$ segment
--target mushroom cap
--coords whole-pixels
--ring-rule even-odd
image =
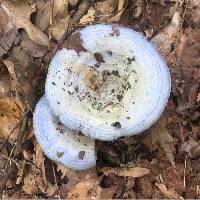
[[[67,167],[79,170],[82,170],[90,168],[96,165],[95,152],[94,148],[95,144],[94,140],[76,132],[65,127],[60,123],[59,119],[54,116],[51,109],[48,105],[44,96],[38,103],[36,107],[35,112],[33,116],[33,124],[36,138],[46,156],[50,158],[50,159]]]
[[[150,127],[161,115],[167,103],[171,88],[171,82],[169,70],[162,58],[150,42],[147,41],[145,37],[131,29],[115,25],[96,24],[87,26],[74,32],[69,38],[67,48],[64,48],[57,52],[50,64],[45,87],[46,98],[54,112],[60,119],[64,125],[72,129],[79,130],[84,134],[96,139],[105,140],[113,140],[123,136],[135,135]]]

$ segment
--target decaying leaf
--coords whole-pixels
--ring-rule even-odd
[[[139,17],[142,11],[143,5],[143,0],[134,0],[133,3],[133,17],[137,18],[138,17]]]
[[[112,17],[108,19],[108,22],[116,22],[120,20],[123,13],[125,9],[125,1],[123,0],[119,0],[118,6],[117,10],[118,10],[117,14]]]
[[[64,179],[65,175],[68,179],[68,181],[66,189],[69,189],[75,185],[79,182],[92,179],[93,181],[93,179],[97,179],[96,170],[95,168],[89,169],[90,170],[79,171],[71,169],[68,168],[61,165],[57,164],[57,172],[61,172],[62,176],[61,174],[61,179]]]
[[[51,197],[52,196],[53,196],[55,192],[59,189],[58,185],[54,184],[56,185],[52,185],[52,184],[48,182],[47,187],[47,191],[45,192],[47,196]]]
[[[4,5],[0,5],[0,58],[4,53],[5,55],[10,48],[11,47],[16,36],[16,29],[15,25],[11,22],[11,18],[9,12]]]
[[[29,194],[33,194],[38,192],[38,191],[42,192],[46,194],[47,192],[47,184],[45,174],[44,161],[44,157],[40,147],[38,143],[36,143],[34,144],[35,148],[35,154],[32,154],[31,152],[24,149],[23,154],[25,159],[20,163],[21,165],[18,172],[18,178],[16,184],[22,184],[22,189],[25,193]],[[32,132],[32,131],[33,130],[29,131]],[[28,163],[29,161],[29,165]]]
[[[118,176],[124,176],[133,177],[135,178],[140,177],[146,175],[150,173],[150,170],[146,168],[139,167],[125,168],[116,168],[104,167],[106,168],[102,168],[101,171],[102,172],[107,176],[111,173],[112,173]]]
[[[44,193],[49,193],[47,192],[51,193],[50,192],[49,190],[48,192],[48,184],[46,178],[46,173],[44,164],[45,158],[43,153],[39,144],[34,140],[35,152],[33,160],[34,165],[37,170],[38,168],[38,171],[35,171],[36,177],[36,181],[37,185],[41,192],[42,191]],[[50,190],[51,190],[52,188],[49,189]]]
[[[193,21],[194,24],[195,22],[196,27],[199,27],[200,23],[199,25],[200,15],[199,16],[200,11],[200,4],[199,0],[191,0],[187,2],[188,4],[189,9],[188,10],[187,14],[189,14],[189,16],[186,16],[188,20],[188,18]]]
[[[9,97],[5,97],[1,99],[0,100],[0,138],[8,138],[11,133],[9,140],[11,143],[16,139],[17,127],[16,127],[21,118],[22,114],[23,111],[22,106],[18,100],[15,100]],[[12,130],[14,130],[15,126],[16,128],[16,129],[11,135]]]
[[[78,5],[76,4],[80,1],[78,0],[69,0],[69,4],[72,6]]]
[[[117,185],[113,185],[115,186],[112,186],[108,188],[102,188],[102,190],[100,194],[100,199],[112,199],[114,194],[115,193],[117,189]]]
[[[51,1],[43,2],[45,1],[39,2],[38,1],[38,5],[39,9],[36,16],[36,25],[41,29],[39,30],[45,31],[48,27],[48,32],[50,37],[52,37],[57,40],[60,40],[66,32],[68,27],[69,19],[70,16],[68,12],[68,0],[58,0],[56,1]]]
[[[136,138],[134,137],[123,137],[125,138],[121,138],[118,140],[124,143],[129,146],[133,145],[138,143]]]
[[[15,26],[10,22],[10,20],[9,12],[6,8],[6,7],[0,4],[0,31],[1,35],[7,32]]]
[[[52,25],[50,22],[50,25],[49,29],[51,35],[52,33],[52,37],[57,40],[60,40],[66,32],[68,27],[69,19],[70,17],[68,11],[68,0],[57,0],[59,1],[54,1],[53,8],[53,21]]]
[[[113,13],[118,4],[118,1],[114,0],[104,0],[106,1],[99,2],[98,1],[96,5],[96,9],[99,13],[100,12],[101,15],[109,15]]]
[[[76,170],[70,169],[66,167],[65,167],[62,165],[57,164],[57,172],[61,172],[61,179],[64,179],[65,176],[67,176],[70,182],[71,180],[72,184],[72,185],[78,181],[79,180],[77,175]]]
[[[10,79],[8,75],[3,75],[5,76],[0,77],[0,98],[6,95],[10,92]]]
[[[80,182],[73,187],[72,188],[69,192],[67,198],[68,199],[99,199],[101,191],[102,190],[100,186],[99,185],[99,181],[96,179],[91,179],[89,180],[88,180]]]
[[[45,53],[47,49],[47,48],[38,44],[33,42],[33,41],[26,37],[25,39],[24,37],[21,43],[21,45],[25,52],[29,55],[35,57],[42,57]]]
[[[95,14],[96,10],[92,7],[91,6],[88,10],[87,14],[82,17],[79,22],[80,24],[84,24],[88,23],[93,22],[95,18]]]
[[[110,17],[114,12],[118,5],[118,1],[116,0],[104,0],[106,1],[98,2],[96,4],[95,9],[97,13],[100,17],[101,22],[102,21],[105,21],[110,18]]]
[[[31,173],[27,174],[24,178],[24,183],[22,189],[25,193],[30,194],[32,194],[37,193],[38,189],[35,179],[35,178],[34,174]]]
[[[11,89],[14,91],[18,91],[19,89],[19,84],[14,68],[14,62],[8,58],[4,60],[3,61],[3,62],[7,68],[11,77],[12,77],[11,85]]]
[[[180,199],[180,196],[172,189],[173,190],[168,190],[166,186],[166,185],[159,183],[154,184],[156,185],[163,194],[167,197],[171,199]]]
[[[196,101],[199,102],[200,102],[200,91],[197,96],[197,97]]]
[[[66,197],[68,193],[68,197],[71,199],[80,199],[88,199],[92,198],[96,196],[99,197],[100,190],[99,192],[100,187],[98,186],[101,178],[97,177],[96,168],[88,169],[90,170],[79,171],[67,168],[63,166],[59,165],[57,165],[57,171],[62,173],[61,179],[64,179],[66,176],[68,181],[67,184],[62,184],[57,193],[57,194],[63,196],[61,197]],[[84,186],[85,184],[85,188]],[[93,189],[94,187],[94,191]]]
[[[0,64],[0,98],[4,97],[5,96],[9,95],[11,86],[10,82],[10,78],[9,73],[6,67],[6,66]]]
[[[160,118],[157,122],[151,129],[151,139],[153,146],[160,145],[163,149],[164,150],[166,155],[173,167],[175,167],[175,163],[173,154],[172,147],[171,145],[173,141],[174,141],[172,136],[169,133],[166,127],[166,120],[164,115],[160,117]]]
[[[2,4],[10,11],[10,15],[12,20],[12,22],[17,28],[18,29],[22,28],[25,29],[30,39],[39,44],[45,46],[49,46],[49,40],[46,35],[42,32],[35,26],[31,23],[30,19],[30,15],[34,12],[35,12],[35,5],[29,5],[28,3],[21,1],[14,1],[4,0]]]
[[[37,168],[41,170],[41,171],[43,174],[45,170],[44,169],[44,162],[45,158],[40,146],[38,143],[36,143],[34,144],[35,148],[35,153],[34,162]]]
[[[35,20],[35,24],[41,31],[45,31],[48,27],[50,23],[50,17],[51,11],[50,7],[51,5],[51,1],[48,1],[42,0],[38,2],[37,3],[36,8],[37,6],[37,11]]]
[[[173,38],[178,31],[180,27],[181,23],[181,19],[180,14],[179,12],[176,12],[172,18],[171,23],[165,28],[159,34],[154,37],[153,37],[151,41],[162,54],[165,55],[165,54],[170,52],[172,41],[173,43]]]

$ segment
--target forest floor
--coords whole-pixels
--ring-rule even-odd
[[[200,198],[200,84],[200,0],[105,0],[100,1],[84,0],[0,0],[0,7],[0,195],[4,198],[64,198],[79,199],[146,198],[150,199],[167,198],[173,199]],[[121,24],[130,27],[146,36],[157,48],[165,60],[170,70],[172,81],[172,89],[170,98],[163,115],[153,127],[138,136],[119,139],[113,142],[106,142],[96,141],[97,165],[94,169],[83,171],[70,170],[54,163],[44,156],[34,136],[32,125],[32,113],[37,102],[44,92],[44,84],[49,62],[55,53],[70,33],[76,29],[86,25],[101,22]],[[10,17],[5,14],[5,7],[10,11]]]

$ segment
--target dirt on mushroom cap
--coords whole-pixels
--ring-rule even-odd
[[[99,139],[110,140],[115,139],[121,136],[126,135],[137,134],[153,123],[163,110],[166,104],[169,95],[170,87],[170,78],[169,73],[165,64],[153,47],[143,38],[137,33],[130,29],[124,27],[109,25],[91,25],[79,30],[78,30],[69,37],[70,43],[75,38],[74,42],[81,42],[80,44],[76,44],[73,48],[63,49],[58,52],[53,59],[50,65],[46,83],[46,95],[49,102],[55,113],[59,115],[62,122],[67,126],[73,129],[81,130],[85,134]],[[156,117],[151,117],[147,120],[148,116],[147,111]],[[118,122],[121,126],[112,126]],[[102,135],[105,131],[106,135]]]

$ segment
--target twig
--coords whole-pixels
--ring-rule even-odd
[[[184,168],[184,178],[183,183],[185,189],[186,186],[186,174],[187,160],[187,156],[185,157]]]
[[[20,124],[20,128],[17,139],[16,144],[16,146],[13,152],[13,159],[15,159],[20,155],[22,148],[22,144],[27,135],[30,126],[29,122],[31,118],[31,112],[29,111],[25,112],[27,113]],[[5,173],[5,175],[2,179],[1,177],[0,188],[0,197],[1,197],[4,190],[7,182],[12,173],[14,172],[15,168],[15,164],[13,163],[11,163],[11,165],[7,170]]]
[[[51,162],[52,166],[53,173],[55,185],[57,186],[57,182],[55,170],[53,162]]]
[[[13,128],[10,132],[8,136],[1,146],[0,148],[0,152],[1,152],[6,143],[14,132],[20,125],[22,121],[29,111],[29,109],[21,118],[20,120]]]
[[[15,159],[11,158],[11,159],[2,154],[0,154],[0,157],[5,158],[3,159],[9,160],[9,158],[12,163],[13,161],[18,168],[18,161]]]
[[[50,26],[49,39],[52,39],[52,33],[53,19],[54,18],[53,14],[54,10],[53,12],[54,2],[54,0],[50,0]]]
[[[10,153],[7,161],[4,167],[4,173],[6,173],[9,163],[10,163],[11,166],[11,159],[13,158],[11,158],[13,154],[14,150],[16,146],[17,145],[13,145],[13,147]]]

